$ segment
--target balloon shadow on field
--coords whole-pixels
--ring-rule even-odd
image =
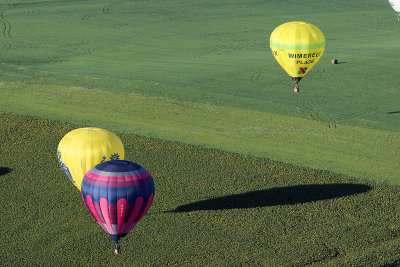
[[[400,112],[400,111],[393,111],[391,112],[387,112],[387,114],[399,114]]]
[[[205,210],[213,210],[236,209],[263,207],[282,205],[291,205],[317,201],[338,198],[363,193],[370,191],[372,188],[369,186],[361,184],[341,183],[335,184],[326,184],[298,185],[294,186],[273,188],[262,190],[252,191],[244,193],[224,196],[216,198],[199,201],[179,206],[170,212],[187,212]]]
[[[5,167],[0,167],[0,176],[3,175],[5,175],[11,172],[12,170],[11,168]]]

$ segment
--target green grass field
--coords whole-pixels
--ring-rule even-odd
[[[220,0],[145,1],[123,0],[54,0],[50,1],[26,0],[16,1],[0,0],[0,180],[2,185],[1,236],[0,260],[7,265],[133,265],[251,265],[269,265],[378,266],[400,262],[399,248],[400,122],[400,92],[398,56],[400,52],[400,25],[387,1],[306,0],[302,1]],[[153,174],[156,184],[156,197],[148,215],[122,243],[123,255],[114,257],[110,240],[85,209],[78,193],[63,175],[57,163],[56,147],[63,135],[74,128],[82,126],[102,127],[114,131],[122,138],[127,150],[127,158],[144,166]],[[294,94],[292,81],[274,59],[269,50],[269,35],[279,24],[295,20],[307,21],[319,27],[326,37],[326,49],[322,58],[300,83],[300,93]],[[331,58],[337,58],[340,64],[331,65]]]
[[[399,184],[399,144],[400,88],[398,80],[400,69],[396,56],[400,51],[400,28],[387,1],[346,1],[342,0],[272,1],[188,1],[22,1],[18,3],[5,1],[1,4],[0,45],[0,83],[3,96],[0,100],[0,110],[76,123],[83,123],[141,135],[210,147],[356,176]],[[325,54],[315,67],[300,83],[301,94],[293,94],[291,81],[269,52],[269,35],[276,26],[290,20],[302,20],[315,24],[324,32],[327,44]],[[337,58],[341,64],[330,65],[331,58]]]
[[[1,233],[0,259],[3,266],[164,266],[168,265],[213,266],[306,266],[379,266],[395,263],[400,259],[400,196],[398,187],[313,169],[299,167],[258,158],[128,134],[117,133],[125,145],[126,158],[145,166],[154,177],[156,188],[155,200],[148,213],[129,235],[121,240],[122,254],[117,257],[114,253],[112,240],[94,220],[84,206],[79,192],[64,174],[58,164],[55,150],[60,139],[77,125],[63,124],[48,120],[40,120],[29,117],[0,113],[0,135],[2,156],[0,160],[0,184],[2,191],[0,198],[2,205],[0,221]]]

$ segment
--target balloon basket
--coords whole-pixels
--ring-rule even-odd
[[[114,250],[115,254],[119,255],[121,252],[119,244],[116,244],[115,247],[115,252]]]
[[[299,87],[298,83],[299,83],[302,77],[292,77],[292,79],[294,83],[294,92],[297,93],[299,92]]]

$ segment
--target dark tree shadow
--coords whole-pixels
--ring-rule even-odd
[[[399,114],[400,112],[400,111],[393,111],[391,112],[387,112],[387,114]]]
[[[255,191],[239,194],[229,195],[221,197],[199,201],[180,206],[169,212],[186,212],[204,210],[240,209],[245,208],[266,207],[280,205],[291,205],[316,201],[337,198],[362,193],[366,192],[372,189],[369,185],[357,184],[337,183],[339,184],[323,184],[319,185],[315,184],[309,185],[300,185],[285,187],[281,187]]]
[[[0,176],[3,175],[5,175],[11,172],[12,170],[11,168],[5,167],[0,167]]]

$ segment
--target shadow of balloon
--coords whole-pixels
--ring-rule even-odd
[[[5,167],[0,167],[0,176],[3,175],[5,175],[11,172],[12,170],[11,168]]]
[[[246,193],[229,195],[221,197],[199,201],[179,206],[175,209],[168,212],[186,212],[204,210],[212,210],[235,209],[249,208],[264,207],[280,205],[291,205],[329,199],[337,198],[366,192],[372,189],[369,185],[357,184],[337,183],[339,184],[323,184],[319,185],[315,184],[309,185],[300,185],[285,187],[274,188],[263,190],[252,191]]]
[[[390,112],[387,112],[387,114],[396,114],[400,113],[400,111],[394,111]]]

